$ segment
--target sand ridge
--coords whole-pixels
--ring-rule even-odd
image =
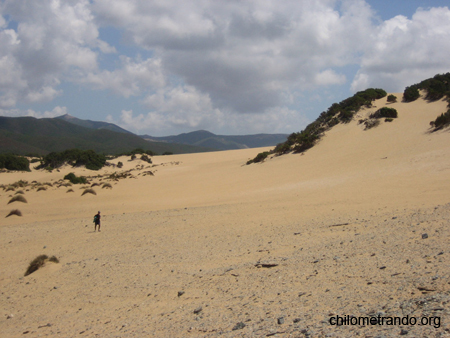
[[[52,173],[34,170],[30,173],[0,173],[0,184],[10,184],[21,180],[53,183],[44,192],[25,187],[26,204],[18,202],[7,204],[14,192],[0,191],[0,213],[5,215],[13,208],[21,209],[23,216],[3,218],[0,228],[1,262],[1,328],[7,337],[37,336],[142,337],[247,337],[284,336],[288,337],[397,336],[404,330],[411,336],[448,335],[450,275],[449,266],[450,155],[448,130],[430,133],[429,122],[446,109],[446,101],[429,103],[419,98],[417,102],[388,104],[398,110],[399,118],[366,131],[357,120],[333,127],[316,146],[302,155],[292,154],[270,158],[262,164],[245,165],[246,161],[267,148],[153,157],[153,164],[121,157],[124,168],[105,167],[98,172],[66,167]],[[335,315],[379,315],[442,316],[441,326],[332,326],[328,320]],[[84,194],[78,185],[58,188],[57,182],[68,172],[89,176],[91,183],[111,183],[112,189],[95,186],[97,195]],[[57,255],[61,263],[47,266],[26,277],[22,276],[29,262],[38,254]],[[94,233],[92,219],[97,210],[102,210],[102,233]],[[370,108],[357,113],[363,118],[385,104],[386,99],[380,99]],[[108,175],[128,171],[131,176],[114,181]]]

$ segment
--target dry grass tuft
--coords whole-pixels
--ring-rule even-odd
[[[81,196],[82,196],[88,193],[95,195],[97,195],[95,191],[96,190],[90,189],[85,189],[82,194]]]
[[[19,191],[15,192],[15,195],[20,194],[24,194],[24,191],[22,190],[17,190]]]
[[[8,204],[18,201],[20,202],[27,203],[27,200],[24,198],[25,197],[24,196],[20,195],[21,194],[15,196],[9,200]]]
[[[112,185],[109,183],[104,183],[102,187],[102,190],[104,188],[108,188],[112,189]]]
[[[12,186],[8,186],[5,190],[5,192],[11,191],[15,191],[15,188]]]
[[[98,183],[93,183],[91,186],[91,188],[95,186],[100,186],[100,184]]]
[[[32,261],[31,261],[28,268],[25,273],[25,276],[27,276],[32,273],[36,271],[40,268],[45,265],[46,260],[48,260],[48,256],[46,255],[41,255],[37,257]]]
[[[43,189],[43,191],[47,190],[47,188],[43,186],[41,186],[36,190],[38,191],[42,191]]]
[[[16,209],[12,210],[11,210],[9,214],[4,218],[6,218],[13,215],[20,216],[22,216],[22,214],[20,210]]]
[[[66,192],[66,193],[73,192],[75,191],[72,189],[68,189]]]
[[[27,276],[32,273],[36,271],[40,268],[44,266],[47,261],[50,261],[55,263],[59,263],[59,259],[57,257],[53,256],[50,258],[48,258],[48,256],[44,254],[37,257],[32,261],[31,261],[29,266],[26,272],[25,271],[25,276]]]
[[[49,258],[49,261],[56,263],[59,263],[59,259],[55,256],[53,256]]]

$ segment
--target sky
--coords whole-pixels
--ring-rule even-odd
[[[52,117],[67,114],[83,119],[111,122],[140,135],[164,136],[204,129],[218,134],[231,135],[266,133],[290,133],[302,130],[332,104],[368,88],[382,88],[389,92],[400,93],[407,86],[438,74],[450,72],[450,0],[444,0],[226,0],[38,0],[0,0],[0,116],[16,116]]]

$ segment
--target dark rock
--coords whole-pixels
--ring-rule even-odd
[[[400,335],[407,335],[408,333],[408,331],[404,329],[403,328],[400,332]]]
[[[425,234],[422,234],[422,239],[427,239],[428,238],[428,234],[427,233],[423,233]]]
[[[200,306],[194,310],[193,313],[196,314],[200,313],[202,310],[202,306]]]
[[[178,291],[178,297],[182,297],[180,296],[184,295],[185,291]]]
[[[277,323],[280,325],[284,324],[284,317],[281,317],[277,319]]]

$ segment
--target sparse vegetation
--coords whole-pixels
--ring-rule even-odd
[[[112,185],[109,183],[104,183],[102,187],[102,190],[104,188],[108,188],[112,189]]]
[[[15,195],[20,194],[24,194],[24,191],[23,190],[19,190],[15,192]]]
[[[122,168],[123,167],[123,163],[119,161],[117,165],[118,168]]]
[[[15,210],[11,210],[7,216],[5,218],[9,217],[13,215],[19,216],[21,217],[22,215],[21,211],[17,209],[13,209]]]
[[[88,188],[90,189],[85,189],[82,194],[81,196],[82,196],[88,193],[95,195],[97,195],[94,189]]]
[[[434,126],[434,131],[441,129],[450,125],[450,109],[446,111],[448,112],[442,114],[436,118],[436,120],[431,122],[430,124],[433,128]]]
[[[95,182],[95,184],[94,182],[91,186],[91,189],[93,187],[101,185],[100,184]]]
[[[147,154],[143,154],[141,157],[141,160],[145,161],[151,164],[152,164],[152,160],[151,159]]]
[[[73,192],[74,192],[74,190],[70,188],[70,189],[67,190],[66,193]]]
[[[21,187],[22,188],[27,186],[28,184],[28,182],[26,181],[20,180],[18,181],[13,183],[12,186],[15,188]]]
[[[38,187],[37,189],[38,193],[40,191],[45,191],[48,189],[46,187],[42,186]]]
[[[8,204],[18,201],[18,202],[27,203],[27,201],[24,196],[19,194],[20,195],[17,195],[13,197],[9,200]]]
[[[393,120],[393,118],[387,118],[383,121],[388,122],[392,122]]]
[[[70,173],[64,176],[65,181],[66,180],[68,180],[73,184],[85,184],[87,183],[87,179],[83,176],[77,177],[74,173]]]
[[[409,102],[413,101],[419,98],[420,96],[419,90],[423,90],[426,91],[425,99],[431,101],[435,101],[447,96],[447,99],[450,99],[450,72],[445,74],[438,74],[431,78],[425,80],[419,83],[405,88],[403,96],[404,101]]]
[[[55,263],[59,263],[59,259],[53,255],[50,259],[47,255],[43,255],[37,256],[34,260],[30,262],[29,266],[26,271],[24,275],[27,276],[44,266],[47,261],[50,261]]]
[[[298,153],[303,152],[314,146],[322,136],[324,132],[330,129],[334,126],[340,123],[349,123],[353,118],[354,114],[360,110],[362,106],[371,107],[374,100],[385,97],[388,94],[382,89],[375,89],[371,88],[364,91],[358,92],[351,97],[344,100],[339,103],[335,103],[329,107],[327,111],[322,112],[320,116],[312,123],[307,126],[303,131],[293,133],[289,135],[286,142],[277,145],[272,152],[278,155],[284,154],[292,151]],[[268,156],[260,153],[253,159],[248,161],[247,164],[259,162]]]
[[[5,190],[5,192],[11,191],[15,191],[15,188],[12,186],[8,186]]]
[[[369,119],[365,121],[364,120],[365,130],[371,129],[378,126],[380,123],[381,122],[377,119]]]

